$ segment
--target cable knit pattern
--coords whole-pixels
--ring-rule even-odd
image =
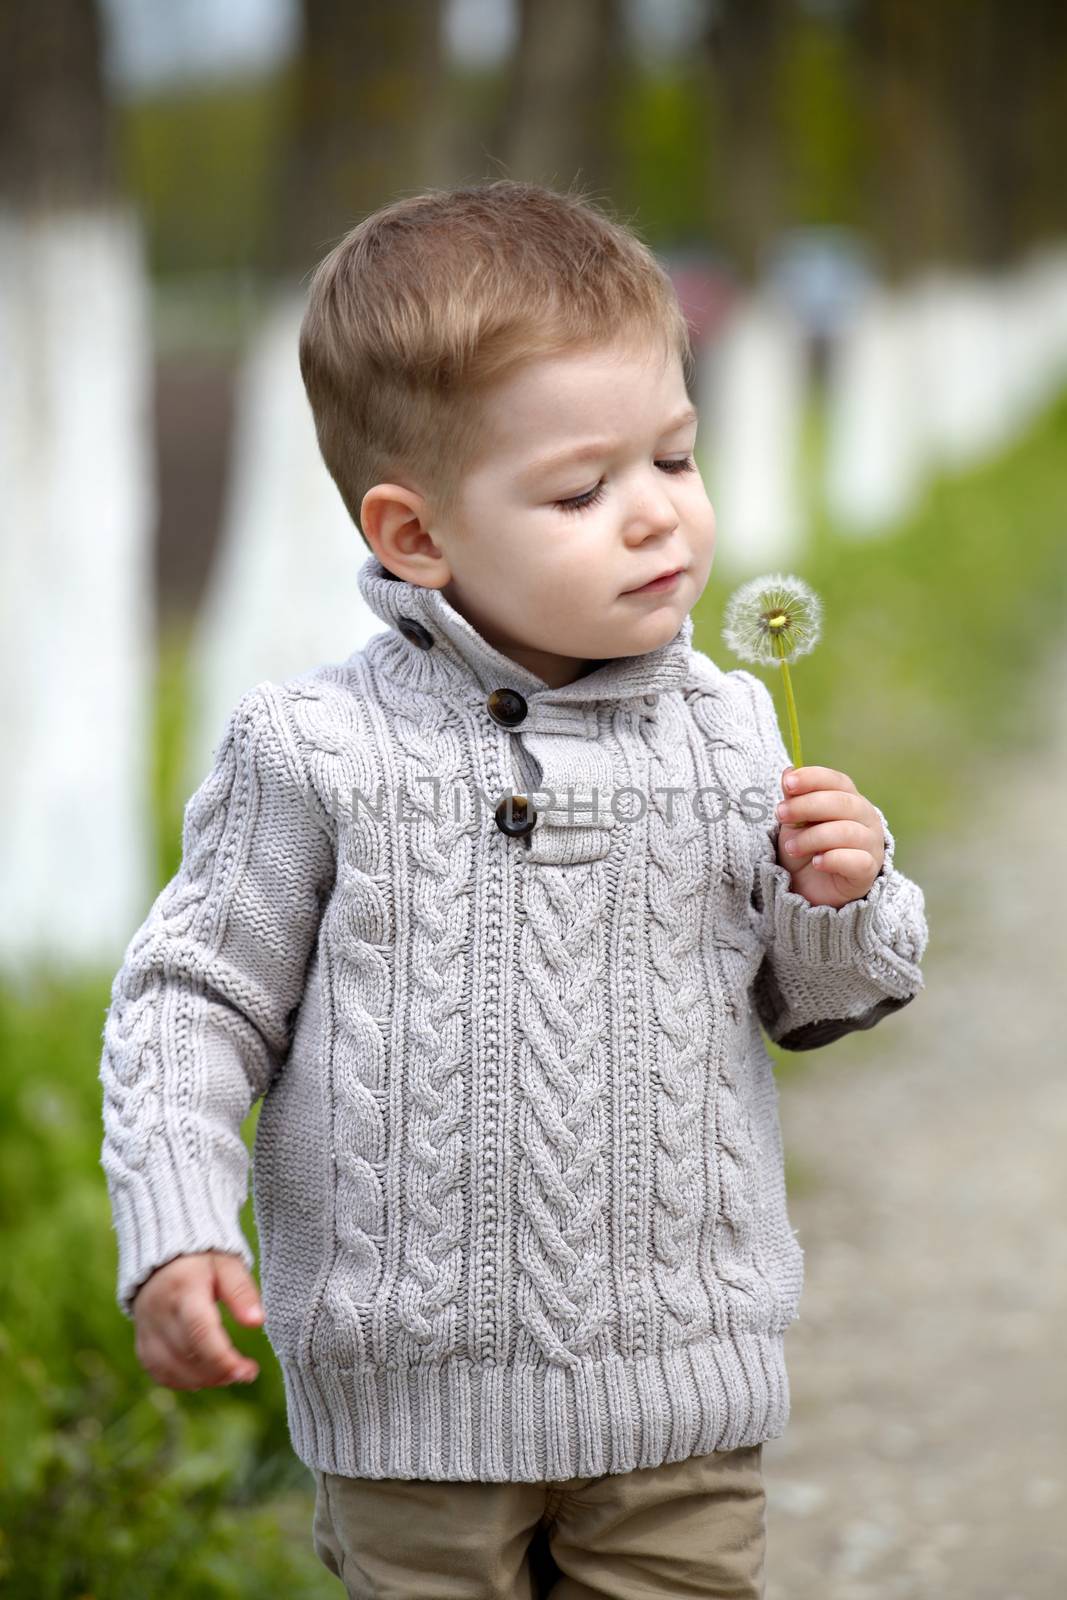
[[[711,887],[705,901],[706,939],[713,979],[739,1034],[751,1026],[750,989],[764,951],[748,896],[753,857],[769,845],[759,822],[767,806],[759,748],[738,719],[730,680],[696,651],[685,699],[695,738],[694,758],[699,787],[707,794],[711,857],[707,878]],[[720,1154],[719,1211],[722,1221],[716,1235],[715,1271],[748,1298],[740,1304],[736,1295],[730,1307],[731,1326],[760,1326],[774,1321],[773,1307],[781,1285],[769,1262],[761,1212],[780,1174],[766,1166],[772,1152],[760,1147],[752,1130],[760,1084],[752,1082],[752,1056],[745,1048],[726,1050],[719,1072],[715,1145]],[[773,1090],[773,1077],[765,1052],[761,1052]]]
[[[309,1363],[330,1358],[352,1364],[378,1355],[367,1314],[381,1281],[387,1236],[387,1043],[392,1005],[394,932],[388,840],[371,823],[368,808],[344,814],[340,806],[356,787],[373,801],[377,775],[367,760],[366,718],[356,713],[365,702],[356,672],[347,680],[309,684],[292,700],[294,722],[316,794],[327,797],[338,834],[335,888],[328,914],[329,947],[334,955],[323,978],[336,1022],[322,1055],[329,1095],[329,1156],[337,1171],[331,1246],[311,1297],[312,1313],[300,1327],[299,1358]]]
[[[379,702],[395,738],[399,772],[410,814],[405,834],[410,868],[408,887],[410,915],[408,973],[411,986],[406,1034],[405,1157],[404,1163],[406,1214],[403,1257],[397,1268],[397,1303],[400,1326],[393,1357],[404,1363],[441,1358],[454,1352],[458,1301],[463,1277],[466,1233],[464,1217],[468,1112],[465,1077],[467,964],[470,958],[470,901],[471,827],[466,815],[456,819],[451,805],[436,803],[431,779],[438,778],[449,796],[465,776],[463,726],[448,702],[428,694],[412,694],[383,671],[376,678]]]
[[[181,864],[130,941],[112,987],[101,1052],[105,1167],[118,1243],[118,1303],[127,1316],[144,1279],[175,1255],[219,1249],[255,1260],[237,1222],[249,1172],[241,1122],[261,1096],[252,1167],[266,1333],[282,1369],[293,1447],[308,1468],[357,1476],[527,1482],[623,1472],[779,1436],[790,1413],[783,1337],[800,1304],[803,1256],[788,1220],[774,1070],[759,1028],[789,1049],[808,1049],[875,1022],[919,993],[926,934],[921,891],[896,869],[888,827],[886,865],[868,897],[838,911],[807,906],[777,863],[774,803],[785,755],[767,686],[747,672],[723,672],[692,646],[692,619],[656,651],[606,661],[557,690],[499,652],[437,592],[405,585],[369,557],[360,572],[361,594],[386,627],[350,658],[244,694],[185,813]],[[499,805],[510,791],[527,799],[526,832]]]
[[[700,958],[701,893],[706,881],[701,848],[702,825],[694,808],[682,804],[689,775],[684,730],[676,707],[639,725],[652,756],[647,854],[648,937],[655,1022],[653,1066],[656,1098],[654,1209],[652,1228],[654,1276],[660,1293],[676,1324],[666,1337],[674,1344],[707,1332],[708,1325],[725,1326],[722,1311],[709,1319],[701,1266],[700,1243],[701,1208],[693,1203],[704,1187],[706,1062],[709,1054],[710,1004]],[[714,1280],[706,1287],[713,1297],[723,1290]]]
[[[521,1032],[518,1062],[521,1095],[518,1123],[520,1220],[517,1234],[518,1312],[525,1336],[519,1343],[518,1358],[533,1365],[541,1361],[573,1366],[586,1357],[605,1321],[604,1278],[610,1255],[605,1222],[606,1173],[604,1104],[606,1081],[603,1018],[597,986],[602,966],[602,921],[605,911],[605,879],[599,867],[569,869],[550,866],[525,876],[520,961],[523,983],[519,1005]]]

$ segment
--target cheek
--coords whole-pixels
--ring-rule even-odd
[[[715,512],[702,482],[691,485],[691,492],[687,493],[684,510],[694,533],[710,545],[714,543],[717,529],[717,524]]]
[[[577,576],[587,565],[591,552],[612,522],[611,511],[600,504],[583,511],[573,514],[550,512],[538,532],[536,542],[539,563],[557,573],[573,572]]]

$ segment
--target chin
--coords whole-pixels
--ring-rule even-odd
[[[615,653],[619,655],[627,654],[636,655],[649,653],[672,639],[681,625],[682,618],[676,609],[665,607],[646,617],[639,625],[632,625],[619,640],[619,648]]]
[[[642,619],[635,619],[634,626],[639,629],[643,627],[655,631],[670,629],[675,632],[680,625],[687,608],[681,604],[676,596],[664,595],[662,601],[655,605],[648,605]]]

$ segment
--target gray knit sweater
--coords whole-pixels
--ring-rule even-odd
[[[283,1372],[293,1449],[308,1467],[360,1477],[531,1481],[622,1472],[779,1437],[790,1413],[782,1335],[797,1315],[804,1265],[787,1213],[776,1082],[760,1028],[786,1049],[807,1049],[872,1024],[919,993],[927,932],[922,891],[895,868],[889,829],[883,869],[867,896],[840,909],[810,906],[775,860],[780,773],[788,763],[767,685],[746,670],[723,671],[692,645],[693,620],[652,654],[611,659],[557,690],[497,651],[437,591],[404,584],[368,555],[358,576],[363,597],[387,626],[347,660],[249,690],[236,706],[184,818],[182,863],[127,946],[102,1033],[103,1152],[118,1244],[118,1302],[124,1313],[150,1272],[181,1253],[223,1250],[254,1262],[238,1222],[250,1166],[241,1121],[262,1096],[251,1170],[266,1332]]]

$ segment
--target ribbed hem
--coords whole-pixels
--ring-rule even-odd
[[[648,1358],[514,1369],[456,1360],[404,1368],[346,1368],[281,1361],[293,1449],[308,1469],[355,1477],[477,1481],[550,1481],[625,1472],[707,1453],[753,1445],[783,1434],[791,1406],[781,1332],[691,1345]]]
[[[180,1255],[216,1251],[237,1254],[251,1273],[254,1265],[254,1255],[238,1224],[242,1199],[224,1173],[215,1168],[194,1172],[166,1160],[167,1146],[158,1140],[151,1151],[151,1183],[146,1182],[134,1168],[112,1183],[111,1201],[118,1251],[116,1302],[124,1315],[132,1319],[132,1301],[142,1284],[158,1267]]]

